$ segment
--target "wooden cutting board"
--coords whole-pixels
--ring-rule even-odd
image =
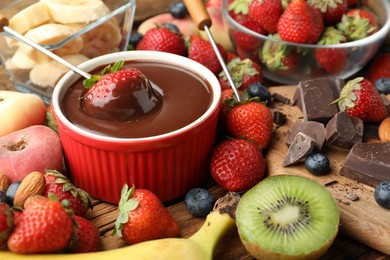
[[[286,144],[287,135],[296,120],[304,118],[298,106],[284,105],[278,102],[273,109],[280,111],[286,114],[288,119],[286,124],[276,129],[274,137],[269,145],[270,148],[266,155],[268,166],[268,173],[271,175],[286,174],[299,175],[312,179],[325,186],[333,195],[337,202],[340,212],[340,231],[356,240],[361,242],[386,254],[390,255],[390,211],[381,207],[375,202],[373,194],[374,188],[368,186],[357,182],[340,175],[338,173],[348,153],[348,151],[326,146],[325,151],[329,159],[332,171],[328,175],[319,177],[313,175],[305,169],[302,163],[294,166],[283,167],[283,160],[287,152],[288,148]],[[280,94],[292,100],[293,95],[295,91],[295,86],[270,87],[271,92]],[[352,194],[357,195],[359,199],[355,202],[348,198]]]

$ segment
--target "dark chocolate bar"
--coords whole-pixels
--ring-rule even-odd
[[[299,162],[307,158],[307,156],[311,154],[314,150],[316,143],[314,139],[313,139],[309,136],[301,132],[299,132],[295,137],[289,148],[287,153],[284,159],[283,166],[288,166]]]
[[[372,143],[365,143],[355,144],[352,148],[348,154],[344,163],[340,170],[340,175],[345,176],[349,178],[368,185],[373,187],[377,186],[381,182],[386,181],[390,181],[390,142],[374,142]]]
[[[297,120],[291,130],[287,138],[286,142],[287,146],[290,146],[294,139],[296,135],[300,132],[301,132],[309,136],[314,140],[316,144],[315,148],[319,151],[321,150],[323,145],[325,141],[325,128],[323,124],[319,122],[313,121],[307,121]]]
[[[346,149],[350,149],[354,144],[358,143],[362,143],[363,135],[363,128],[364,130],[363,122],[360,118],[354,117],[350,117],[348,113],[344,111],[338,113],[327,123],[326,128],[326,139],[328,144],[342,148]]]
[[[332,77],[323,77],[325,78],[320,78],[301,81],[299,83],[293,99],[294,103],[300,108],[303,114],[305,121],[317,121],[326,124],[338,111],[337,104],[329,104],[338,98],[341,90],[344,85],[344,80]]]

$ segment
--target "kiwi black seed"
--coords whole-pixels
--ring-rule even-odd
[[[241,240],[249,252],[257,259],[315,259],[321,256],[330,246],[338,233],[339,223],[339,211],[336,203],[330,192],[318,183],[304,177],[289,175],[279,175],[268,177],[246,192],[242,197],[238,205],[236,213],[236,222]]]

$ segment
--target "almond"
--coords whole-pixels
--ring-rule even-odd
[[[45,187],[45,179],[43,174],[37,171],[36,171],[29,173],[22,181],[17,191],[16,192],[14,200],[14,206],[23,208],[24,206],[25,201],[30,197],[35,195],[39,195],[43,194]]]
[[[9,179],[4,173],[0,172],[0,191],[2,191],[6,192],[11,183]]]
[[[386,117],[381,123],[379,127],[378,132],[379,137],[382,142],[390,142],[390,117]]]

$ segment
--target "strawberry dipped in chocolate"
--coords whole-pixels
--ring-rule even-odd
[[[113,66],[109,65],[102,70],[101,75],[94,75],[89,79],[85,80],[83,83],[88,90],[82,103],[84,111],[88,116],[111,121],[133,121],[158,111],[161,106],[162,102],[161,94],[153,88],[152,84],[140,70],[132,67],[122,69],[125,61],[118,61]]]

